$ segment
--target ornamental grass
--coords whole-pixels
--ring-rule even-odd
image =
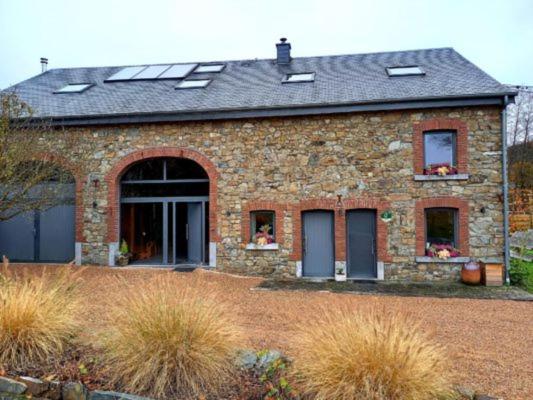
[[[39,364],[43,365],[63,354],[67,345],[74,337],[78,328],[77,315],[79,310],[78,281],[77,274],[68,269],[63,269],[50,274],[46,269],[36,275],[15,274],[14,267],[4,267],[0,272],[0,366],[12,370],[22,370]]]
[[[109,323],[101,339],[108,373],[114,384],[128,392],[159,398],[196,398],[207,395],[216,396],[231,379],[233,360],[239,342],[240,334],[227,307],[217,299],[215,294],[201,285],[198,280],[193,284],[166,275],[150,281],[129,285],[125,282],[109,311]]]
[[[317,313],[318,317],[301,326],[299,334],[295,335],[295,376],[302,391],[311,398],[319,400],[333,399],[346,400],[350,399],[373,400],[431,400],[450,397],[448,366],[444,349],[433,342],[428,335],[424,333],[418,323],[402,315],[376,311],[358,312],[345,309],[337,312],[327,311]]]

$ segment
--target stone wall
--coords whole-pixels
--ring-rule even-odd
[[[216,242],[216,268],[237,273],[285,276],[295,276],[299,259],[294,256],[294,231],[297,227],[299,206],[307,201],[325,201],[338,209],[337,195],[342,195],[342,203],[358,205],[362,198],[389,207],[395,218],[389,223],[382,226],[378,244],[379,261],[385,263],[385,279],[443,279],[456,276],[458,267],[448,264],[416,264],[415,204],[419,200],[436,197],[452,197],[463,199],[468,205],[468,238],[466,246],[471,257],[501,262],[503,249],[503,221],[501,195],[500,109],[494,107],[383,112],[306,117],[271,118],[208,122],[190,122],[120,126],[69,128],[75,146],[68,148],[66,143],[54,141],[53,137],[43,139],[43,150],[60,154],[76,165],[85,179],[80,219],[83,225],[78,240],[81,244],[83,263],[108,264],[109,222],[117,216],[109,214],[116,205],[109,193],[114,190],[108,174],[131,152],[151,148],[166,148],[187,149],[197,152],[210,161],[216,170],[216,209],[212,209],[216,224],[216,231],[209,240]],[[463,171],[469,175],[468,180],[414,181],[414,145],[417,127],[437,120],[463,124],[466,128],[468,152]],[[241,220],[252,202],[275,202],[282,214],[283,236],[278,251],[246,250]],[[337,225],[341,241],[345,228]],[[342,261],[343,254],[337,254],[337,261]]]

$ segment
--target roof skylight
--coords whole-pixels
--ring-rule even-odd
[[[200,65],[196,68],[194,72],[197,73],[216,73],[220,72],[224,69],[225,65],[226,64],[203,64],[205,65]]]
[[[315,78],[315,74],[316,73],[313,72],[309,73],[300,73],[288,74],[283,78],[282,83],[304,82],[313,82]]]
[[[77,83],[75,84],[69,84],[54,92],[55,93],[80,93],[86,90],[94,84],[88,83]]]
[[[211,81],[211,79],[197,79],[193,80],[184,80],[178,83],[178,85],[174,88],[179,89],[202,88],[205,88]]]
[[[399,66],[397,67],[387,67],[386,69],[389,76],[389,77],[404,76],[410,76],[425,75],[425,73],[420,66]]]

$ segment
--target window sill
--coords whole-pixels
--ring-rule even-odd
[[[279,248],[279,244],[277,243],[273,243],[264,245],[260,245],[253,243],[248,243],[245,249],[248,250],[268,251],[278,250]]]
[[[462,263],[466,263],[470,261],[470,257],[452,257],[445,259],[440,259],[436,257],[422,256],[418,256],[414,258],[417,263],[457,263],[455,264]]]
[[[456,174],[452,175],[447,175],[443,176],[435,175],[414,175],[414,180],[417,181],[436,181],[457,180],[468,180],[469,178],[469,174]]]

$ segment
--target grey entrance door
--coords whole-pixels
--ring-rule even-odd
[[[303,259],[303,275],[307,277],[334,277],[334,217],[333,212],[327,211],[309,211],[303,213],[302,217],[303,221],[302,243]]]
[[[346,218],[347,224],[347,267],[348,277],[353,278],[377,278],[376,257],[376,235],[375,231],[376,219],[376,212],[373,210],[353,210],[347,212]]]
[[[68,262],[74,260],[75,246],[75,205],[64,204],[56,206],[45,211],[32,211],[0,223],[0,257],[5,254],[11,261],[44,262]]]
[[[202,203],[187,203],[187,235],[188,257],[189,261],[198,263],[203,261],[202,253],[203,245],[202,247],[203,229],[203,207]]]

